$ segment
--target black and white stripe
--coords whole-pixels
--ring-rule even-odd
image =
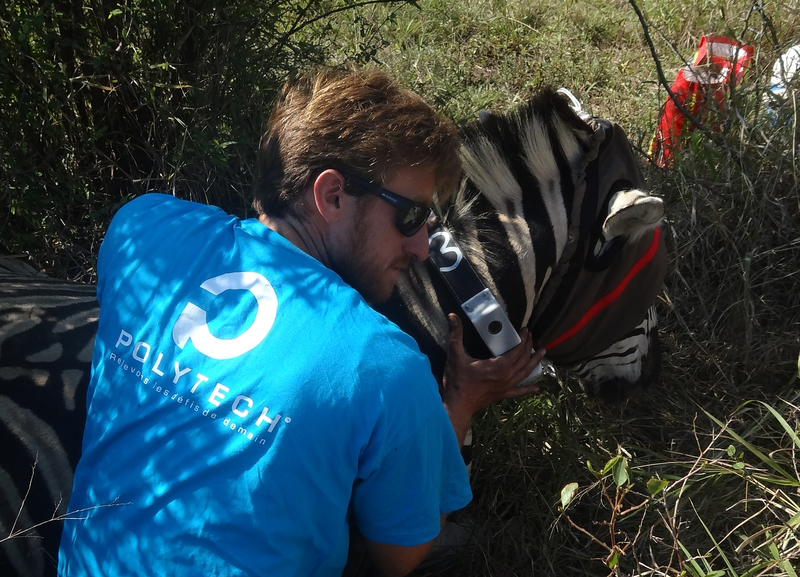
[[[54,574],[62,523],[53,520],[65,514],[72,486],[72,475],[80,454],[85,414],[85,400],[98,313],[94,287],[52,280],[11,259],[1,259],[0,264],[0,444],[3,456],[0,467],[0,575],[40,576]]]
[[[628,387],[632,383],[643,382],[649,384],[656,380],[660,371],[661,361],[660,341],[657,330],[657,317],[655,306],[651,306],[642,322],[622,338],[599,353],[564,369],[580,380],[584,385],[589,384],[593,392],[603,391],[603,396],[609,400],[620,400],[629,395]]]

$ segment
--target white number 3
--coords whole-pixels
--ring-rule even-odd
[[[455,261],[452,265],[441,267],[440,265],[439,270],[442,272],[449,272],[457,268],[463,258],[460,248],[455,244],[449,231],[444,230],[442,231],[438,231],[429,237],[429,246],[432,246],[435,239],[440,235],[443,239],[443,243],[438,252],[442,254],[454,254]]]

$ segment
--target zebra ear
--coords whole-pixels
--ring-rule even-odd
[[[665,210],[663,201],[659,198],[637,189],[617,191],[610,200],[608,214],[603,224],[602,229],[604,240],[608,241],[616,237],[624,237],[629,240],[635,239],[659,225],[664,216]]]

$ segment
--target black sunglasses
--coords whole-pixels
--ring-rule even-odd
[[[433,212],[432,206],[416,202],[385,189],[371,182],[351,174],[337,170],[344,176],[348,186],[352,186],[370,193],[382,199],[396,208],[395,226],[405,237],[412,237],[421,229]]]

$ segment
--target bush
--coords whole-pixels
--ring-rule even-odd
[[[359,6],[357,0],[186,1],[182,0],[100,0],[93,2],[56,0],[52,2],[6,2],[0,9],[0,164],[2,168],[0,202],[11,209],[0,217],[0,251],[29,256],[35,266],[53,276],[91,281],[98,244],[112,214],[123,203],[141,193],[156,190],[216,205],[241,216],[248,211],[252,160],[275,91],[292,72],[324,62],[335,47],[330,14]],[[373,44],[352,46],[347,59],[366,61],[375,53]]]

